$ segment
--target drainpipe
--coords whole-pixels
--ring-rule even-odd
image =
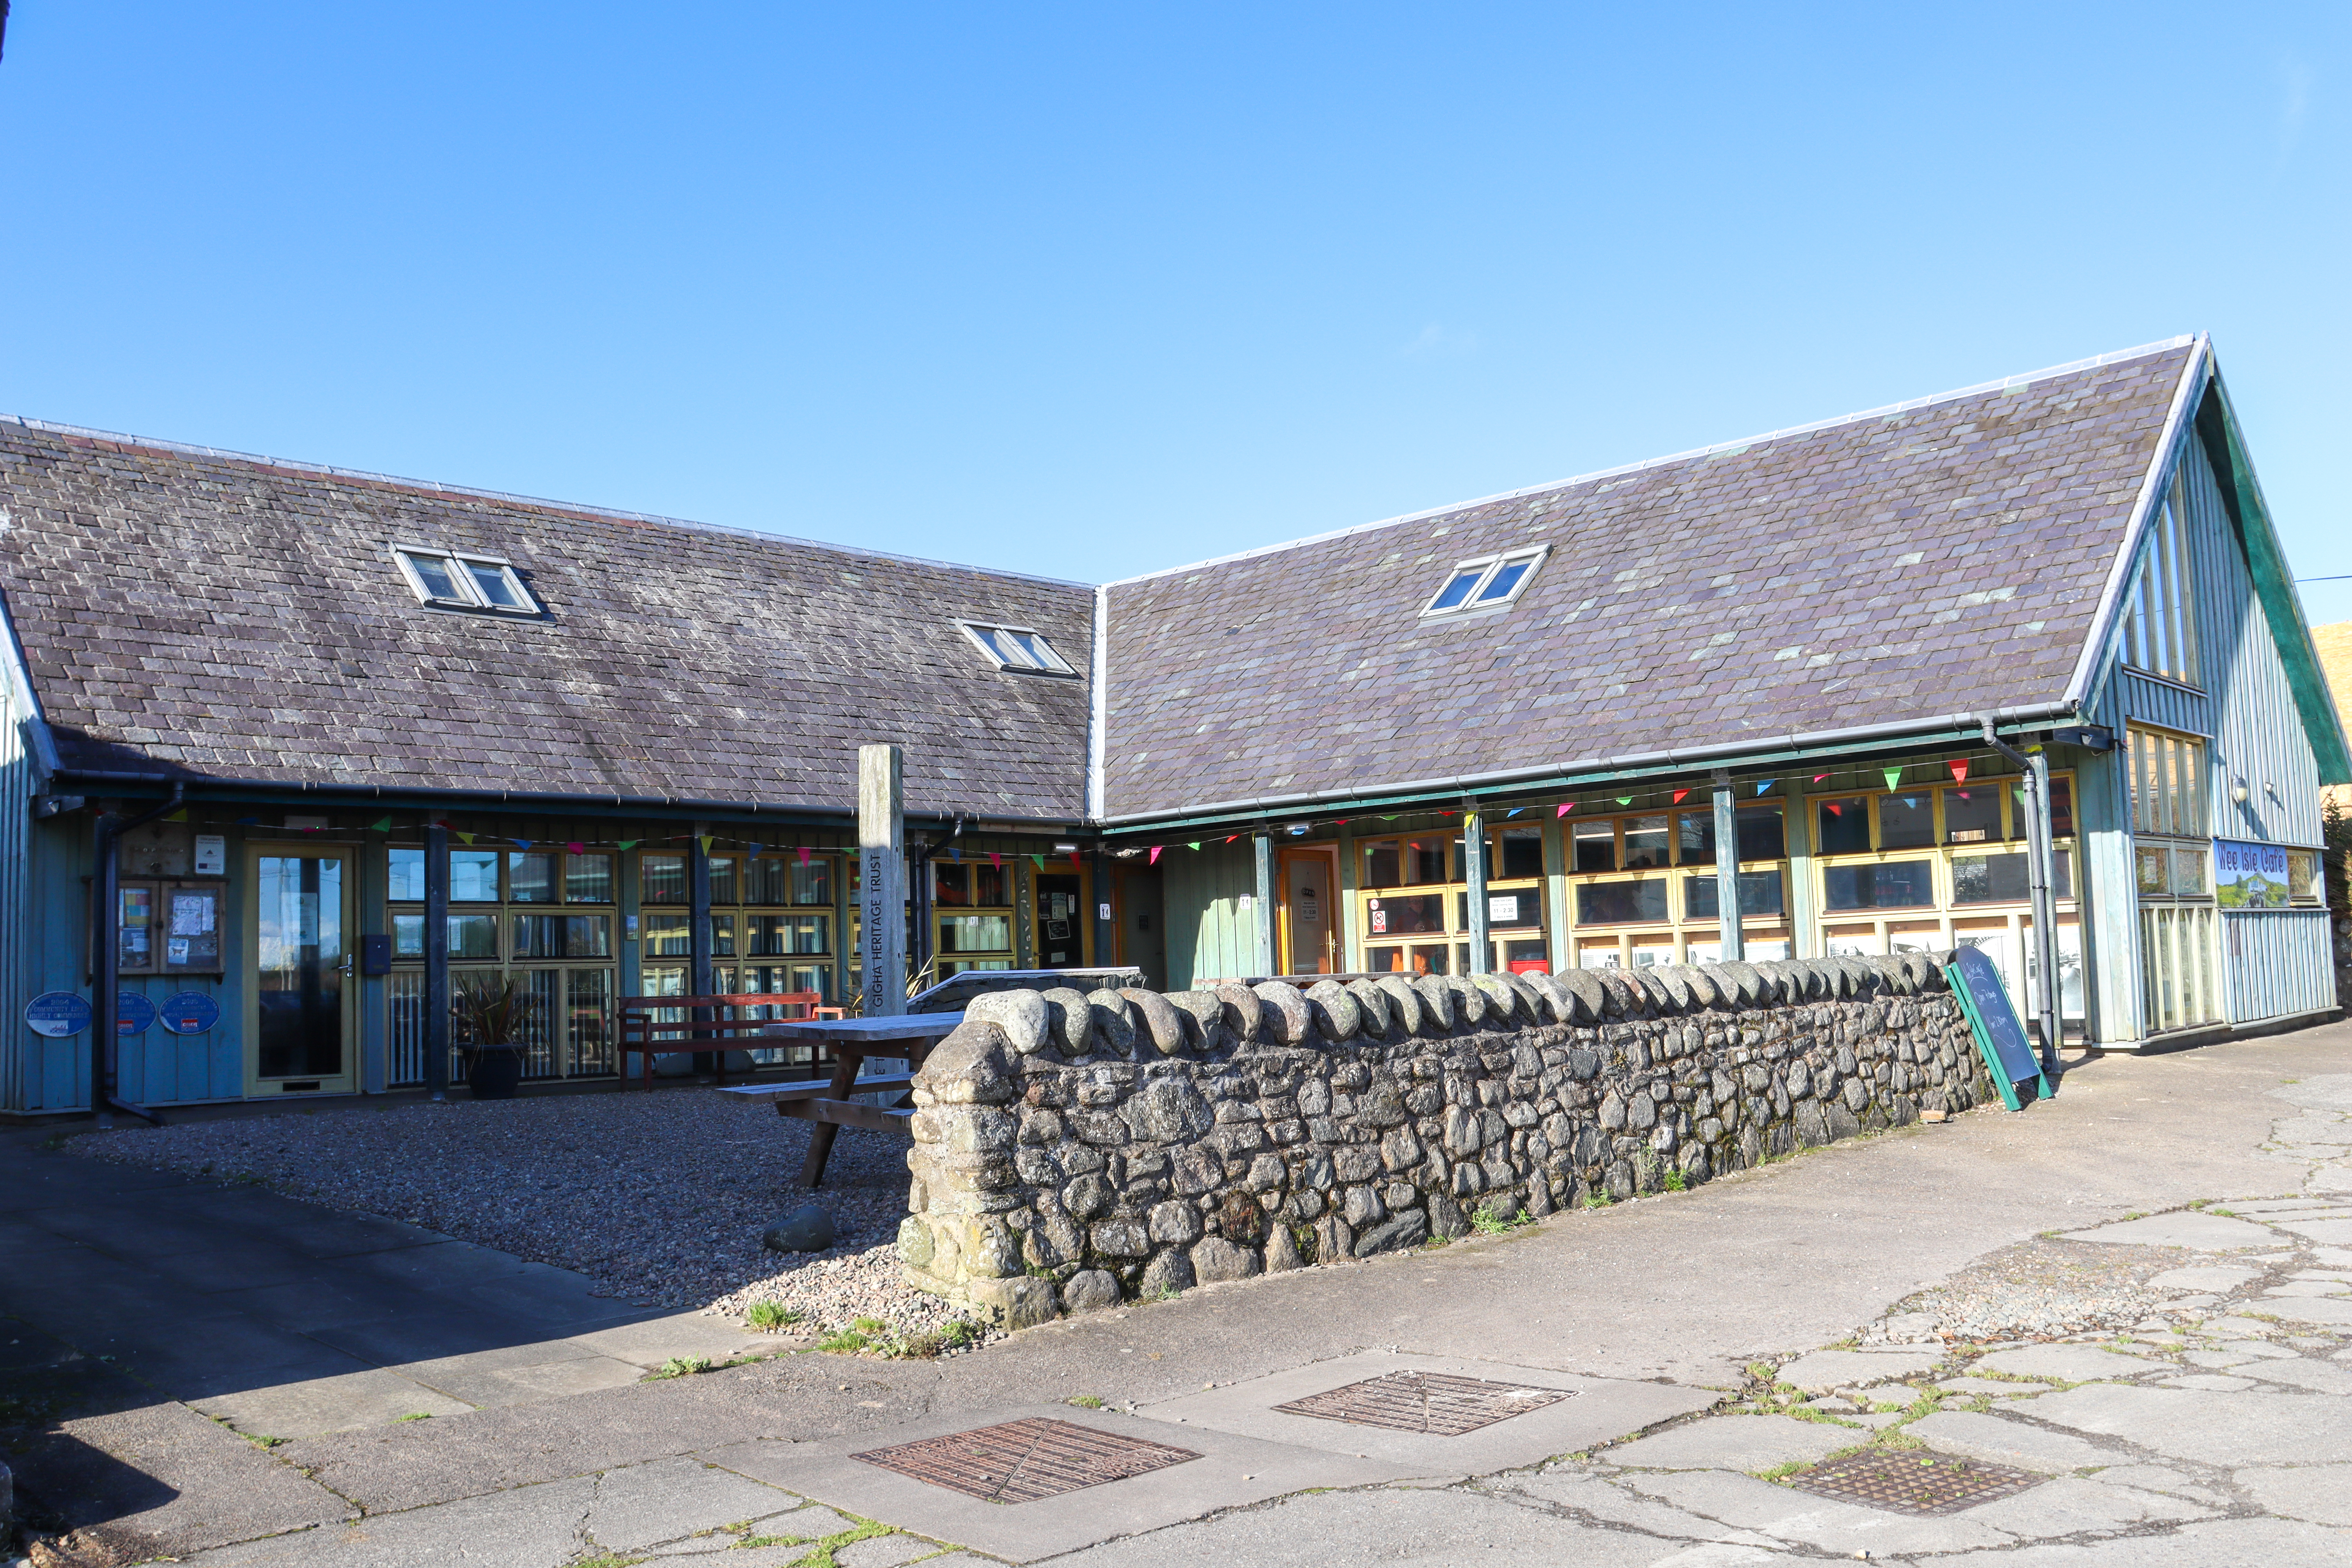
[[[2056,1073],[2059,1068],[2058,1046],[2060,1038],[2058,948],[2056,927],[2050,784],[2046,754],[2040,750],[2026,754],[2000,739],[1991,715],[1979,716],[1984,742],[2023,769],[2026,796],[2030,892],[2039,982],[2036,1015],[2041,1029],[2041,1064],[2045,1073]]]
[[[120,819],[110,811],[99,813],[94,828],[93,1027],[90,1105],[100,1127],[112,1126],[111,1110],[121,1110],[160,1127],[163,1121],[155,1111],[118,1098],[119,1072],[120,903],[118,841],[121,834],[179,808],[184,798],[184,784],[175,782],[167,800],[129,819]]]

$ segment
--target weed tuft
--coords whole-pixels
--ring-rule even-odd
[[[803,1320],[804,1313],[777,1301],[763,1300],[752,1303],[746,1312],[746,1321],[750,1327],[764,1332],[778,1332]]]
[[[708,1358],[696,1356],[668,1358],[658,1369],[647,1375],[647,1381],[682,1377],[712,1370],[712,1363]]]
[[[1097,1396],[1087,1394],[1069,1396],[1065,1403],[1075,1406],[1098,1410],[1104,1408],[1104,1401]]]

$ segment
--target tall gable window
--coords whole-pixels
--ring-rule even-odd
[[[1456,564],[1441,588],[1421,612],[1423,618],[1472,614],[1506,608],[1523,592],[1549,551],[1549,546],[1472,559]]]
[[[1045,636],[1030,628],[963,621],[956,623],[965,636],[1001,671],[1015,674],[1074,679],[1077,673],[1054,648]]]
[[[2177,487],[2160,506],[2150,528],[2138,571],[2126,602],[2121,657],[2126,665],[2191,686],[2200,685],[2194,601],[2186,534]]]
[[[406,583],[420,602],[436,606],[536,616],[542,611],[510,563],[499,557],[447,552],[411,546],[397,546],[393,552]]]

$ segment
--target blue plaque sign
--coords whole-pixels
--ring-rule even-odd
[[[155,1023],[157,1016],[155,1005],[142,994],[127,991],[118,992],[118,1036],[128,1037],[142,1034]]]
[[[167,1031],[179,1035],[190,1035],[208,1032],[217,1025],[221,1014],[217,1003],[206,993],[184,990],[167,998],[160,1008],[161,1022]]]
[[[26,1024],[36,1032],[50,1037],[64,1037],[79,1034],[89,1027],[93,1018],[92,1004],[76,993],[58,991],[42,994],[26,1004],[25,1017]]]
[[[2056,1087],[2042,1074],[2035,1051],[2010,999],[1997,967],[1984,952],[1975,947],[1958,948],[1946,973],[1971,1026],[1972,1035],[2006,1105],[2012,1110],[2022,1109],[2019,1088],[2034,1084],[2038,1100],[2053,1097]]]

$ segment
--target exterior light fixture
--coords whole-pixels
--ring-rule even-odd
[[[2250,794],[2248,784],[2242,776],[2232,782],[2231,793],[2233,802],[2242,805],[2248,801]]]

